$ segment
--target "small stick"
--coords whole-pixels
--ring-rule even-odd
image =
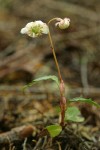
[[[25,125],[23,126],[22,126],[14,128],[10,131],[3,133],[0,134],[0,145],[4,145],[9,144],[9,142],[13,143],[15,141],[23,140],[24,139],[32,134],[35,129],[32,125]]]

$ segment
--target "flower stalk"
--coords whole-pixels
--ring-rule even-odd
[[[50,31],[50,29],[49,24],[53,21],[58,19],[56,18],[51,19],[48,23],[49,30],[48,34],[51,47],[52,51],[56,66],[58,72],[58,76],[60,81],[60,87],[59,88],[61,97],[60,98],[60,106],[61,112],[59,120],[60,124],[62,127],[63,128],[65,124],[64,120],[65,116],[66,106],[66,99],[64,95],[65,95],[65,88],[64,81],[63,81],[60,69],[56,55],[53,42],[52,39]]]
[[[58,70],[58,75],[61,82],[62,78],[59,66],[56,55],[54,48],[54,47],[51,35],[50,31],[50,27],[49,30],[48,34],[51,47],[51,48],[54,58],[57,70]]]

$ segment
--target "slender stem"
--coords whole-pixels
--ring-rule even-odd
[[[54,18],[50,20],[49,19],[48,25],[53,21],[57,19],[57,18],[58,17]]]
[[[60,82],[60,88],[59,86],[61,97],[60,101],[61,115],[60,124],[62,127],[63,129],[64,125],[64,121],[66,106],[66,98],[64,96],[65,92],[65,88],[64,83],[62,78],[61,73],[58,62],[55,51],[52,39],[50,31],[50,27],[49,29],[49,33],[48,34],[51,47],[55,62],[57,69]],[[48,26],[49,28],[49,24],[53,21],[57,19],[58,18],[54,18],[52,19],[48,22]]]
[[[61,82],[62,78],[59,66],[55,52],[53,42],[51,36],[50,29],[48,34],[51,47],[53,54],[55,62],[57,68],[58,74],[60,80]]]

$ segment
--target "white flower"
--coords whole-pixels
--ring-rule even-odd
[[[25,34],[29,35],[29,36],[34,38],[39,36],[43,34],[48,34],[49,30],[49,29],[46,23],[43,23],[43,22],[39,20],[40,21],[29,22],[31,23],[25,24],[27,25],[23,28],[22,28],[20,32],[23,34]]]
[[[65,29],[69,27],[70,23],[70,19],[68,18],[60,19],[62,18],[58,18],[55,20],[59,21],[55,24],[55,26],[59,26],[60,29]]]

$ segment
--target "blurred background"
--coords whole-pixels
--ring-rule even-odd
[[[57,56],[62,73],[64,80],[66,84],[66,91],[69,96],[76,95],[87,95],[91,97],[100,97],[100,42],[100,5],[100,0],[93,0],[89,1],[85,0],[77,1],[79,0],[43,0],[39,1],[35,0],[0,0],[0,94],[5,91],[16,90],[20,90],[19,86],[22,86],[36,78],[45,75],[51,75],[53,74],[57,75],[57,71],[55,67],[53,58],[50,47],[49,41],[47,36],[45,35],[39,38],[33,39],[25,35],[20,35],[20,30],[29,22],[37,20],[41,20],[47,22],[51,19],[55,17],[59,17],[63,18],[67,17],[71,19],[71,26],[67,29],[62,31],[55,27],[54,23],[51,24],[51,30]],[[43,86],[43,84],[40,84],[39,87]]]

